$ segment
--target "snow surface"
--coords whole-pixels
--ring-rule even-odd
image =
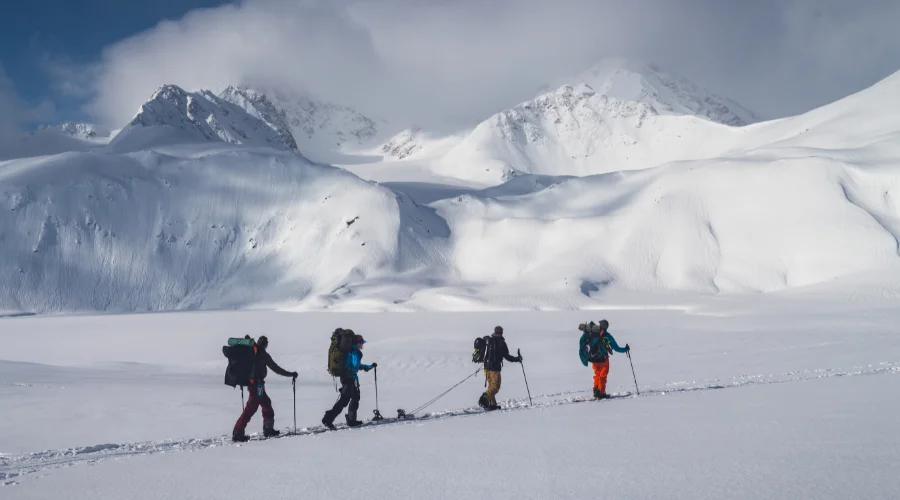
[[[890,499],[900,494],[896,473],[900,447],[896,393],[900,387],[900,340],[893,327],[899,319],[895,300],[858,300],[784,292],[753,297],[673,297],[655,302],[644,297],[642,305],[609,304],[607,311],[579,312],[360,314],[249,312],[224,312],[0,319],[0,403],[8,432],[0,434],[0,483],[4,498],[219,498],[223,497],[318,498],[363,495],[375,498],[474,498],[489,492],[493,498],[570,498],[601,494],[614,498],[736,498]],[[471,378],[426,410],[436,415],[431,420],[233,445],[226,438],[240,410],[239,393],[221,384],[224,362],[219,349],[228,336],[267,334],[275,361],[297,372],[297,425],[302,434],[314,428],[335,397],[333,382],[323,368],[328,334],[339,325],[366,335],[365,361],[379,363],[379,406],[386,415],[424,403],[476,371],[469,359],[472,339],[504,324],[511,349],[522,351],[534,405],[530,408],[520,366],[507,363],[499,398],[506,411],[483,415],[468,413],[483,390],[483,377]],[[618,341],[632,345],[634,368],[641,395],[589,403],[591,373],[577,359],[578,322],[607,318]],[[291,381],[272,374],[268,384],[280,430],[293,428]],[[609,390],[623,395],[635,390],[627,356],[613,356]],[[372,373],[362,374],[361,416],[370,416],[375,404]],[[257,414],[247,431],[258,433],[262,422]]]
[[[412,128],[381,144],[374,122],[347,108],[325,106],[299,95],[273,97],[246,87],[231,87],[218,96],[164,85],[107,145],[59,130],[54,133],[87,146],[0,162],[0,311],[11,313],[266,308],[299,310],[396,311],[591,308],[633,293],[747,294],[810,287],[828,290],[880,278],[875,296],[897,296],[900,254],[900,117],[883,111],[900,96],[900,74],[893,75],[869,89],[800,116],[735,128],[708,118],[712,97],[675,78],[675,94],[641,92],[628,101],[626,64],[596,83],[607,95],[585,84],[568,85],[498,114],[469,131],[444,136]],[[305,136],[316,154],[341,168],[318,164],[301,154],[294,136]],[[663,85],[661,74],[645,70],[638,87]]]

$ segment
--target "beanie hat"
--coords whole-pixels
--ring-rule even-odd
[[[503,330],[502,326],[495,326],[494,329],[494,334],[502,335],[503,334]]]

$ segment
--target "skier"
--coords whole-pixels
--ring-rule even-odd
[[[260,406],[262,406],[263,424],[263,433],[265,437],[279,436],[280,432],[274,428],[274,411],[271,401],[265,389],[265,379],[267,375],[267,368],[271,368],[275,373],[295,380],[298,376],[298,372],[289,372],[277,365],[267,351],[268,341],[267,336],[260,336],[254,347],[254,363],[250,378],[249,397],[245,407],[233,430],[232,439],[236,442],[243,442],[248,440],[245,431],[247,425]]]
[[[584,332],[579,341],[579,354],[582,364],[587,367],[589,362],[593,365],[594,376],[593,395],[595,399],[604,399],[610,397],[606,392],[607,379],[610,367],[609,358],[613,351],[621,353],[630,352],[630,347],[627,343],[624,349],[618,345],[616,341],[608,331],[609,323],[605,319],[596,324],[592,322],[579,325],[579,330]]]
[[[366,341],[358,334],[354,339],[353,348],[346,354],[344,374],[340,376],[341,383],[340,396],[331,410],[326,411],[321,423],[330,430],[335,430],[334,419],[349,405],[346,421],[349,427],[357,427],[363,423],[357,419],[357,413],[360,397],[358,374],[359,368],[367,372],[377,367],[377,363],[366,365],[361,363],[363,355],[362,350]]]
[[[495,410],[500,408],[496,401],[496,395],[499,393],[501,385],[501,372],[504,359],[510,362],[522,362],[522,356],[511,356],[505,340],[503,336],[503,328],[500,326],[495,326],[493,334],[485,339],[484,370],[487,388],[480,398],[478,404],[487,411]]]

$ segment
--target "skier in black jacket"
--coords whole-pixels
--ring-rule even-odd
[[[279,436],[280,432],[274,428],[274,411],[271,401],[265,389],[265,380],[269,367],[277,374],[294,379],[298,377],[298,372],[290,372],[277,365],[267,351],[268,341],[267,336],[260,336],[254,347],[255,360],[251,375],[249,388],[249,395],[247,403],[233,430],[232,439],[237,442],[246,441],[245,429],[258,408],[262,405],[263,423],[263,432],[265,437]]]
[[[481,407],[487,410],[495,410],[500,408],[496,401],[496,395],[499,391],[501,386],[501,372],[504,359],[510,362],[522,362],[522,356],[511,356],[507,345],[503,335],[503,328],[500,326],[495,326],[493,335],[485,339],[486,343],[484,362],[484,370],[487,387],[486,391],[482,395],[478,402]]]

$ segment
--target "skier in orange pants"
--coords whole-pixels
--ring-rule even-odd
[[[601,320],[598,324],[592,323],[579,325],[579,330],[584,332],[579,341],[579,356],[584,366],[588,366],[588,362],[592,364],[594,373],[593,384],[593,390],[594,398],[599,399],[609,398],[606,387],[610,366],[609,357],[613,352],[625,353],[630,351],[630,346],[626,344],[625,348],[620,347],[608,331],[609,324],[607,320]]]

